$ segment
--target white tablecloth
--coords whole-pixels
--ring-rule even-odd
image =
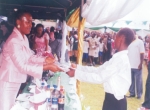
[[[56,81],[58,75],[59,74],[59,75],[61,78],[61,85],[64,86],[66,94],[65,99],[65,105],[64,110],[81,110],[81,103],[77,94],[76,93],[76,79],[72,78],[69,77],[66,73],[62,72],[61,73],[56,73],[58,74],[54,77],[54,79],[51,79],[48,81],[48,84],[50,84],[52,80],[53,80],[53,84],[56,84],[57,83],[57,79]],[[32,104],[27,100],[23,101],[16,101],[16,103],[11,110],[34,110],[34,108]],[[40,105],[38,110],[43,110],[43,109],[45,110],[46,105],[45,103],[42,105]],[[24,94],[26,94],[25,92]],[[26,109],[27,108],[29,109]]]

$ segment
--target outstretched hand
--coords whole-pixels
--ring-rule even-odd
[[[77,67],[77,65],[73,63],[72,62],[70,69],[69,67],[69,71],[65,74],[68,74],[68,76],[73,77],[75,76],[75,70]]]
[[[60,67],[53,63],[47,63],[49,64],[44,64],[43,68],[44,67],[43,69],[46,70],[51,70],[53,72],[59,72],[57,71],[62,72],[63,71]]]
[[[50,57],[46,57],[45,62],[46,63],[50,63],[51,64],[55,62],[55,58]]]
[[[73,63],[71,64],[71,68],[77,68],[77,65]]]
[[[68,74],[68,76],[73,77],[75,76],[75,69],[70,68],[70,70],[65,74]]]

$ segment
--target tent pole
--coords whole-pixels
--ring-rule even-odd
[[[60,62],[62,63],[67,62],[65,60],[66,46],[66,41],[67,31],[67,27],[65,19],[66,18],[66,14],[67,10],[65,8],[64,11],[64,17],[62,23],[63,21],[63,25],[62,32],[63,32],[62,39],[61,54],[61,57]]]
[[[82,61],[83,51],[83,36],[84,26],[84,22],[82,16],[81,16],[83,4],[84,4],[84,0],[81,0],[80,10],[79,17],[78,32],[78,50],[77,54],[78,52],[77,57],[77,64],[78,64],[82,65]],[[81,93],[80,90],[80,82],[78,79],[76,83],[77,93],[80,98]]]

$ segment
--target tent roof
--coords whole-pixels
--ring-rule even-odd
[[[133,21],[150,21],[150,11],[149,10],[150,0],[143,0],[142,3],[129,13],[127,15],[120,19],[120,20]]]
[[[91,30],[99,30],[105,28],[107,28],[105,26],[103,27],[96,27],[88,28]],[[110,29],[116,32],[117,32],[121,29],[119,28],[111,27],[107,27],[108,28],[106,29]],[[132,29],[136,31],[142,30],[140,29]],[[147,31],[148,31],[148,30],[147,29]]]
[[[13,15],[14,11],[14,9],[18,9],[18,10],[22,9],[25,10],[30,11],[33,16],[34,19],[58,19],[56,18],[63,19],[65,16],[65,9],[67,12],[67,14],[72,10],[75,8],[79,7],[80,5],[80,0],[0,0],[0,15],[5,16],[9,16]]]

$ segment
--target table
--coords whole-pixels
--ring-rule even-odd
[[[52,84],[56,84],[57,82],[57,77],[60,76],[61,80],[61,85],[64,86],[66,95],[65,96],[65,105],[64,110],[81,110],[81,103],[79,98],[77,94],[76,93],[76,79],[74,78],[70,78],[67,74],[63,72],[58,72],[60,73],[55,73],[55,76],[46,82],[49,84],[54,83]],[[16,101],[16,103],[14,106],[11,110],[17,110],[21,110],[21,108],[19,108],[20,105],[21,107],[22,105],[22,110],[28,110],[24,108],[25,104],[24,104],[25,102],[28,106],[32,106],[32,104],[30,105],[29,101],[23,102]],[[24,90],[24,93],[28,93],[27,90],[28,87],[27,86]],[[18,108],[20,109],[15,108],[15,106],[17,106],[18,106]],[[33,110],[33,108],[30,109]]]

